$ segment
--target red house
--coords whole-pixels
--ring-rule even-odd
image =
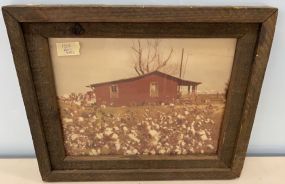
[[[195,93],[197,89],[197,85],[202,84],[199,82],[185,80],[157,71],[155,71],[150,73],[143,75],[131,78],[118,80],[107,82],[92,84],[89,86],[95,93],[96,99],[96,103],[99,105],[124,106],[135,105],[140,105],[152,103],[167,103],[172,102],[179,97],[179,92],[180,86],[188,86],[188,92],[189,94],[192,86],[192,93]]]

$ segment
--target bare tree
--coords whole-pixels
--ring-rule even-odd
[[[134,65],[134,69],[138,75],[142,75],[155,71],[162,70],[167,68],[166,66],[168,65],[173,53],[173,49],[172,47],[166,57],[163,56],[159,49],[160,42],[159,40],[149,41],[148,39],[144,45],[140,40],[137,40],[137,43],[133,42],[131,49],[134,51],[135,55]]]

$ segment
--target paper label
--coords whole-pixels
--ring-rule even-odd
[[[80,43],[78,42],[64,42],[62,43],[56,43],[57,51],[57,55],[60,56],[71,56],[80,55]]]

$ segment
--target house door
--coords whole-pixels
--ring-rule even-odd
[[[158,84],[155,82],[151,82],[150,85],[150,97],[158,97],[159,96],[158,93],[159,95],[158,88]]]
[[[116,85],[111,85],[110,88],[110,98],[118,98],[119,94],[118,86]]]

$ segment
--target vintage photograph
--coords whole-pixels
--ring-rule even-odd
[[[126,155],[178,155],[215,154],[218,148],[218,144],[225,106],[228,86],[230,78],[236,45],[236,39],[230,38],[165,38],[161,39],[119,38],[50,38],[49,43],[60,112],[61,116],[66,154],[72,156]]]

